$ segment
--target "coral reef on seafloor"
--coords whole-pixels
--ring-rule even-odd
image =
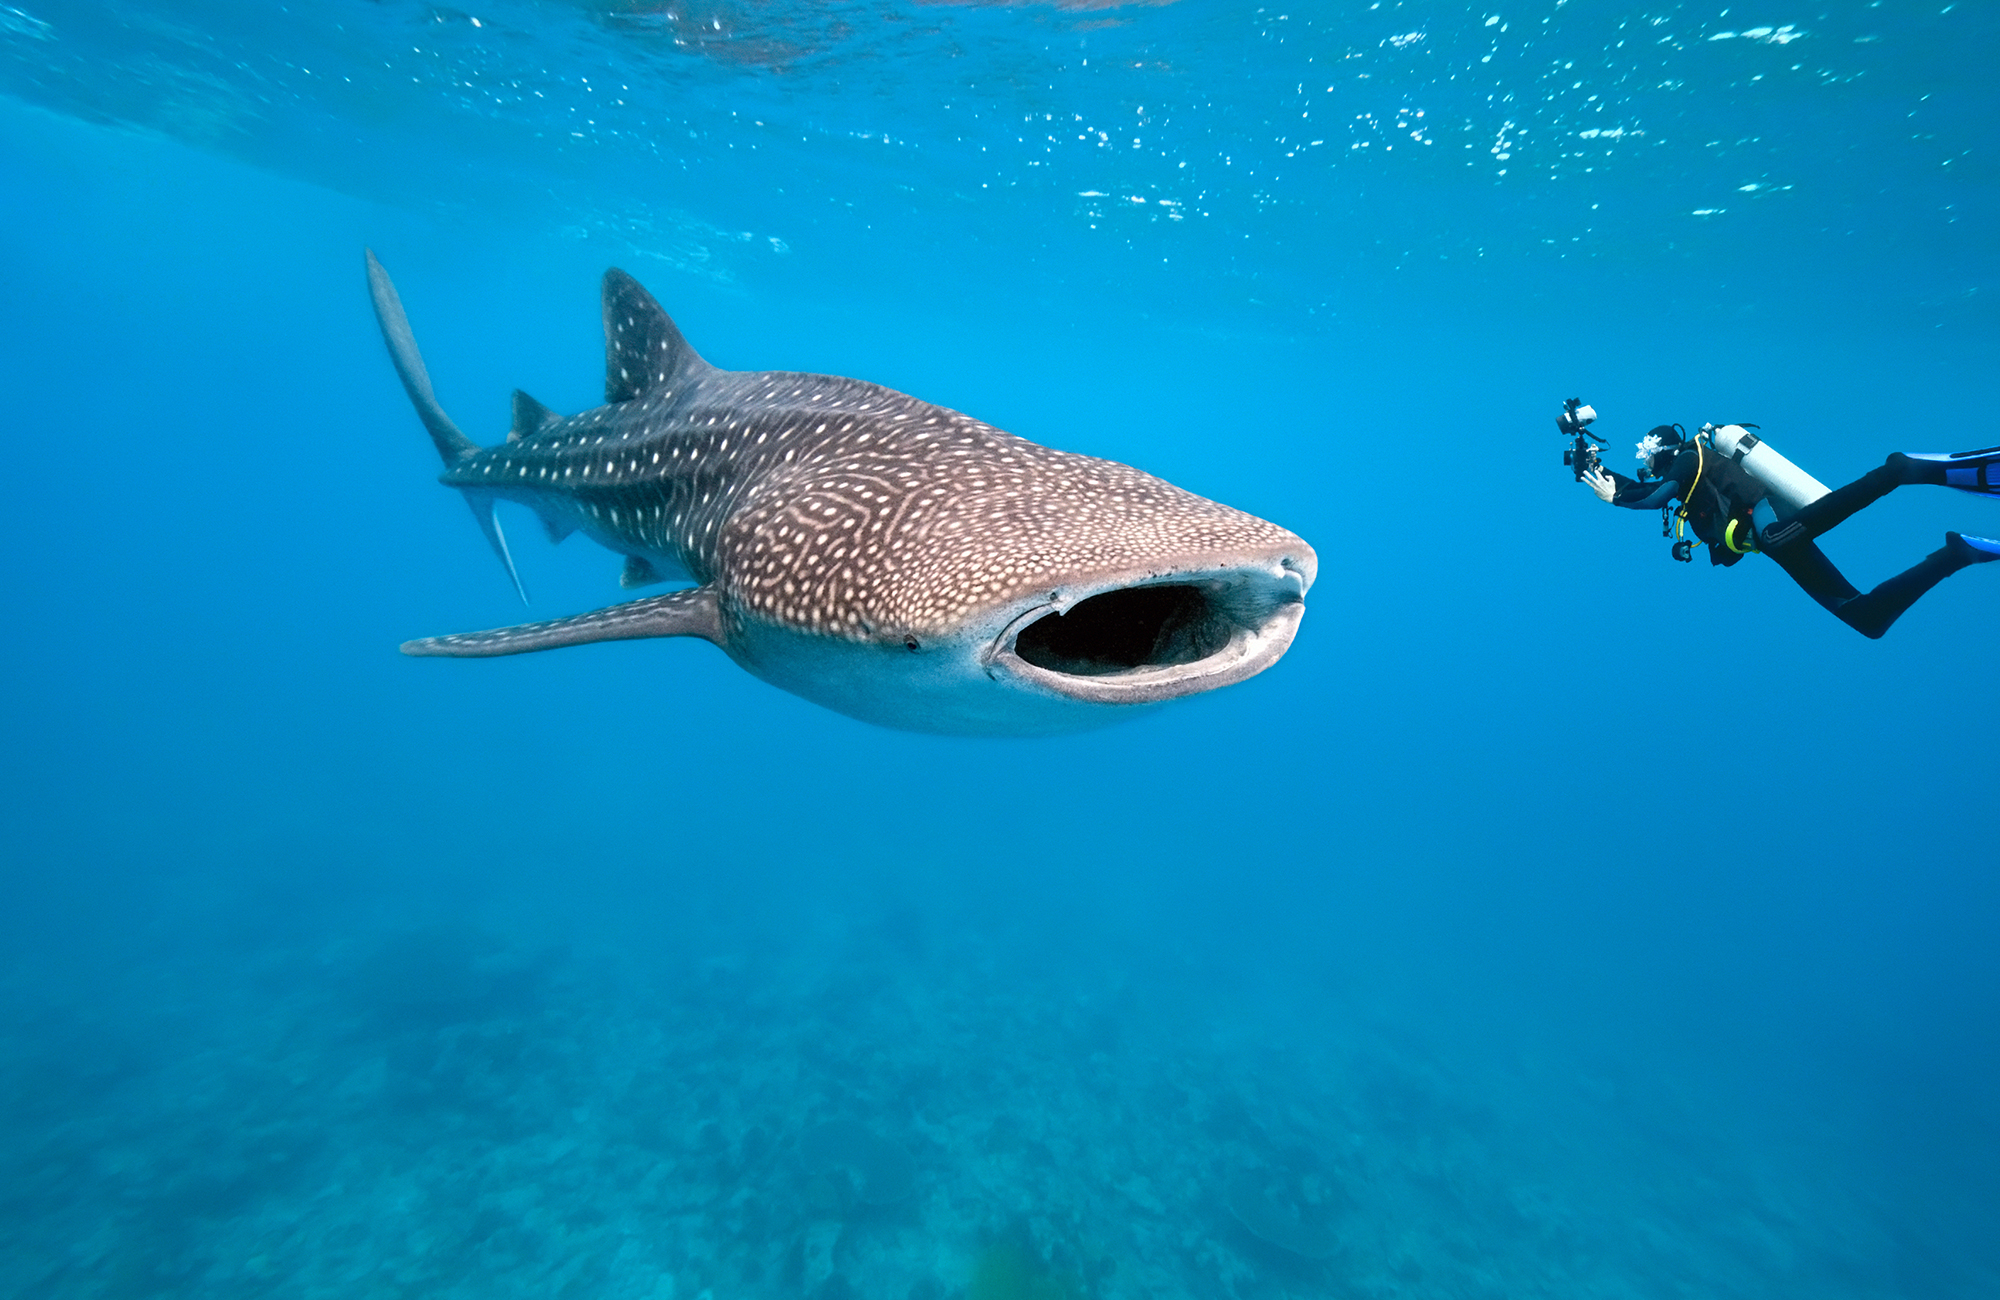
[[[912,1193],[916,1174],[915,1162],[902,1147],[852,1120],[836,1119],[812,1126],[801,1133],[797,1142],[802,1165],[809,1175],[822,1181],[842,1203],[852,1200],[868,1206],[890,1206]]]
[[[1230,1180],[1226,1194],[1227,1208],[1238,1223],[1260,1241],[1305,1259],[1317,1261],[1331,1258],[1339,1249],[1338,1215],[1329,1179],[1318,1172],[1280,1169],[1242,1173]]]
[[[1018,1237],[1008,1236],[989,1244],[980,1250],[975,1260],[964,1300],[1081,1300],[1081,1292],[1075,1284],[1055,1271]]]
[[[1834,1199],[1805,1214],[1810,1188],[1726,1174],[1736,1157],[1675,1101],[1506,1058],[1442,1056],[1405,1028],[1391,1035],[1323,1005],[1257,1006],[1194,974],[1078,961],[1059,969],[966,942],[882,944],[878,931],[818,952],[663,960],[656,969],[456,926],[389,934],[369,943],[235,955],[212,971],[145,969],[146,1005],[193,1007],[199,1014],[140,1016],[106,995],[64,1021],[10,1019],[0,1037],[1,1295],[73,1298],[419,1297],[429,1300],[1242,1300],[1543,1295],[1857,1296],[1838,1226],[1867,1222]]]

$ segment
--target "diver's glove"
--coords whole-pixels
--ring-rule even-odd
[[[1591,487],[1599,499],[1607,503],[1612,503],[1616,492],[1616,485],[1608,473],[1599,467],[1593,467],[1584,473],[1581,480]]]

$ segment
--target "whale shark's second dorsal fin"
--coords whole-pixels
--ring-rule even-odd
[[[515,389],[512,396],[512,425],[506,441],[515,442],[541,432],[544,427],[560,418],[551,410],[523,391]]]
[[[712,369],[691,347],[671,320],[646,289],[624,272],[615,268],[606,271],[603,283],[603,317],[607,351],[606,402],[621,403],[660,389],[671,391],[695,381]]]

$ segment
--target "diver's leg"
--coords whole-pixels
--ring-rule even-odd
[[[1839,617],[1843,606],[1860,594],[1812,541],[1797,540],[1778,548],[1766,548],[1764,553],[1791,577],[1798,586],[1830,612]]]
[[[1772,528],[1767,546],[1781,546],[1816,538],[1900,486],[1944,482],[1944,468],[1892,452],[1882,466],[1806,505],[1790,518]]]
[[[1880,638],[1899,617],[1938,582],[1970,564],[2000,559],[2000,543],[1991,552],[1955,533],[1947,533],[1945,546],[1905,571],[1864,594],[1857,594],[1812,542],[1796,542],[1767,553],[1811,595],[1838,618],[1871,639]]]

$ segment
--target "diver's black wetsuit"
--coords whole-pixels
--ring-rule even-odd
[[[1732,565],[1753,548],[1767,555],[1824,608],[1867,637],[1880,638],[1897,618],[1935,584],[1975,560],[1972,554],[1945,547],[1865,594],[1851,585],[1812,540],[1901,485],[1945,482],[1944,470],[1894,453],[1883,466],[1805,506],[1781,521],[1764,485],[1734,463],[1709,449],[1684,443],[1657,482],[1639,482],[1611,472],[1617,490],[1612,503],[1636,509],[1660,508],[1681,495],[1682,484],[1694,485],[1687,505],[1689,526],[1708,547],[1712,564]]]

